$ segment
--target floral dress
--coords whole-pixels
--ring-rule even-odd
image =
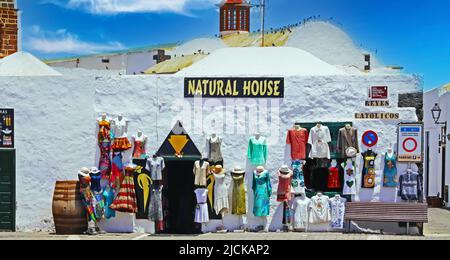
[[[383,186],[389,188],[394,188],[398,186],[397,175],[397,160],[395,152],[391,155],[390,156],[387,152],[385,158],[384,177]]]
[[[268,171],[265,171],[259,174],[255,171],[253,174],[253,181],[252,188],[254,192],[254,203],[253,212],[256,217],[262,217],[269,216],[270,212],[270,197],[272,193],[272,188],[270,179],[270,175]]]
[[[102,174],[103,179],[108,179],[111,173],[111,154],[110,156],[111,148],[111,129],[110,131],[111,126],[109,121],[103,120],[99,122],[98,143],[100,151],[99,165],[99,169]]]
[[[303,170],[301,161],[297,160],[292,163],[293,172],[292,185],[292,186],[294,193],[297,194],[305,193],[305,182]]]
[[[346,201],[342,198],[338,197],[333,197],[335,198],[330,199],[331,213],[331,228],[334,229],[343,229],[344,227],[345,206]]]

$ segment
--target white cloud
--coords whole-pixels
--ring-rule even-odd
[[[123,13],[140,13],[163,12],[167,12],[187,14],[190,10],[210,8],[214,8],[216,4],[222,0],[45,0],[44,3],[50,3],[73,9],[80,9],[87,12],[95,14],[104,14],[109,15]]]
[[[97,43],[80,40],[78,36],[71,33],[64,29],[60,29],[54,32],[44,31],[38,26],[31,26],[31,35],[25,41],[25,45],[28,49],[48,54],[55,54],[62,53],[83,55],[86,54],[93,54],[105,52],[114,51],[125,49],[124,45],[118,42],[111,42],[104,44]]]

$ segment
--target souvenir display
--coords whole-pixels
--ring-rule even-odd
[[[309,223],[312,224],[320,224],[329,223],[331,220],[330,203],[329,197],[322,194],[323,193],[318,193],[317,195],[311,198],[310,209]]]
[[[292,164],[293,173],[292,182],[291,184],[293,189],[294,194],[298,194],[306,192],[305,191],[305,181],[303,171],[303,162],[299,160],[295,160]]]
[[[336,149],[340,156],[340,157],[345,159],[348,158],[354,158],[359,151],[358,134],[358,130],[350,125],[346,125],[345,127],[340,129],[339,131],[337,145],[337,149]]]
[[[225,174],[226,171],[219,165],[218,164],[215,168],[214,173],[213,173],[215,181],[214,188],[214,209],[217,215],[222,215],[228,212],[229,208],[230,208],[229,203],[229,199],[228,186],[225,180],[226,175]]]
[[[205,223],[209,222],[209,218],[207,202],[208,189],[202,188],[200,188],[195,190],[195,194],[197,199],[197,205],[195,213],[195,222],[198,223]]]
[[[375,162],[377,157],[377,154],[371,150],[367,150],[366,152],[362,153],[364,163],[362,171],[362,188],[374,188],[375,186],[376,170]]]
[[[331,215],[331,228],[334,229],[343,229],[344,227],[345,206],[346,200],[339,195],[334,196],[336,197],[330,199]]]
[[[247,214],[246,203],[246,193],[245,186],[244,182],[245,172],[242,168],[238,167],[236,167],[232,172],[233,189],[232,194],[232,214],[234,215],[238,215],[238,216]]]
[[[165,168],[165,163],[163,158],[156,155],[155,154],[152,158],[148,158],[146,164],[146,170],[150,172],[150,176],[153,181],[159,181],[163,179],[162,173]]]
[[[400,176],[399,181],[399,185],[398,196],[400,196],[403,201],[421,201],[422,199],[422,185],[420,177],[420,175],[416,172],[410,169],[406,171]]]
[[[207,177],[209,170],[209,168],[210,164],[206,161],[208,160],[200,160],[195,162],[193,171],[195,178],[195,185],[198,186],[206,187],[207,185]]]
[[[308,212],[311,200],[303,193],[296,196],[294,200],[292,205],[293,217],[293,226],[294,230],[298,231],[302,230],[306,230],[308,226],[308,219],[309,217]]]
[[[208,157],[208,160],[211,165],[219,165],[223,166],[223,157],[221,148],[222,144],[222,138],[216,134],[212,134],[207,140],[206,143],[206,149]]]
[[[123,181],[121,185],[118,193],[114,201],[110,207],[112,209],[119,212],[130,213],[138,213],[136,198],[133,176],[137,166],[132,165],[128,165],[125,169],[125,175]]]
[[[138,131],[137,135],[132,137],[133,142],[134,146],[133,153],[133,159],[147,159],[148,155],[147,156],[146,146],[148,138],[144,135],[143,135],[142,131]]]
[[[266,142],[266,138],[262,137],[260,134],[256,134],[256,135],[250,138],[249,140],[248,149],[248,153],[247,151],[248,158],[252,164],[252,165],[256,166],[265,165],[267,161],[268,157],[268,146]]]
[[[100,151],[99,163],[98,166],[104,179],[108,179],[111,173],[111,126],[110,119],[104,113],[98,120],[98,144]]]
[[[264,167],[268,161],[268,146],[266,138],[258,133],[249,138],[247,156],[251,169],[251,191],[247,191],[244,168],[237,167],[228,174],[223,165],[222,137],[214,133],[206,139],[206,156],[203,157],[179,121],[161,147],[152,157],[148,157],[146,145],[148,139],[140,130],[132,137],[133,149],[130,159],[134,162],[124,167],[123,152],[132,147],[127,137],[128,121],[122,115],[112,121],[104,114],[97,119],[98,127],[98,145],[100,149],[99,167],[83,168],[78,173],[82,205],[85,207],[89,224],[88,234],[97,234],[99,220],[115,218],[117,212],[134,214],[136,219],[151,220],[155,225],[155,233],[167,232],[194,233],[201,232],[202,224],[210,223],[216,225],[215,219],[222,220],[222,225],[213,227],[219,232],[227,232],[223,218],[229,213],[239,218],[239,228],[244,232],[247,225],[245,221],[250,214],[247,209],[247,192],[253,192],[252,216],[263,219],[264,224],[252,229],[256,232],[268,231],[271,224],[268,219],[271,213],[272,178],[278,177],[276,199],[283,211],[282,216],[283,230],[308,231],[312,228],[322,230],[323,226],[330,230],[344,230],[344,217],[346,209],[346,203],[356,199],[367,201],[363,193],[359,194],[360,187],[374,189],[376,184],[377,153],[370,149],[360,154],[362,162],[355,162],[359,152],[358,131],[348,123],[344,128],[342,123],[330,123],[305,124],[303,129],[298,122],[287,132],[286,143],[290,148],[291,169],[286,165],[281,166],[275,176]],[[397,155],[391,147],[383,155],[383,188],[398,188],[398,195],[404,201],[414,202],[423,200],[421,176],[410,168],[397,178]],[[356,165],[361,174],[361,184],[357,183]],[[328,197],[330,193],[335,197]]]
[[[254,171],[253,176],[253,182],[252,187],[254,194],[254,201],[253,214],[257,217],[265,217],[270,215],[270,198],[272,193],[272,189],[270,176],[269,172],[262,167],[258,167],[258,169]]]
[[[398,186],[397,175],[397,157],[395,152],[391,149],[387,152],[384,157],[384,163],[385,161],[384,167],[384,171],[383,186],[387,188],[395,188]]]
[[[331,159],[331,156],[329,144],[332,141],[329,128],[319,123],[314,127],[312,128],[309,135],[308,142],[311,146],[310,158],[325,159]]]
[[[344,180],[343,195],[349,195],[347,196],[356,195],[357,193],[357,187],[356,178],[355,173],[356,175],[356,169],[352,160],[348,160],[345,164],[344,162],[342,166],[344,169]]]
[[[301,127],[300,124],[295,124],[294,128],[289,130],[288,131],[286,141],[287,144],[290,145],[291,159],[294,160],[305,160],[306,158],[306,151],[309,135],[307,129]]]

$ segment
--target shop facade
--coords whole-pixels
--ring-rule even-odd
[[[52,227],[51,203],[55,180],[73,180],[77,178],[77,171],[84,166],[98,166],[99,152],[97,142],[98,132],[96,120],[103,112],[112,117],[123,116],[129,120],[128,132],[130,137],[140,130],[148,137],[147,151],[151,154],[158,152],[169,132],[179,120],[204,158],[204,143],[213,132],[223,139],[222,151],[225,170],[230,171],[240,165],[245,171],[246,203],[247,214],[241,216],[226,214],[223,220],[213,219],[202,225],[202,231],[214,231],[223,224],[227,230],[239,229],[244,223],[250,230],[268,223],[270,230],[283,229],[283,203],[277,202],[278,170],[284,165],[291,166],[286,138],[287,132],[297,123],[311,128],[319,122],[333,130],[331,148],[337,142],[335,131],[349,124],[358,130],[357,140],[362,140],[362,134],[370,130],[376,132],[379,138],[377,145],[371,149],[380,155],[390,147],[396,147],[398,124],[402,122],[418,122],[416,108],[398,107],[400,94],[423,92],[420,78],[407,75],[382,75],[342,76],[280,77],[284,79],[284,96],[280,98],[254,98],[246,97],[197,99],[184,96],[185,77],[169,76],[152,77],[144,76],[129,77],[125,76],[82,77],[72,76],[29,78],[9,78],[1,79],[0,89],[6,98],[5,106],[15,108],[16,118],[17,180],[17,229],[22,230],[46,230]],[[273,193],[270,197],[270,212],[266,219],[253,215],[254,199],[252,189],[252,179],[255,166],[247,159],[249,139],[257,132],[267,140],[267,158],[265,169],[269,172]],[[101,226],[108,232],[155,232],[155,222],[144,219],[136,219],[134,214],[118,213],[116,218],[102,222]],[[383,187],[382,168],[377,168],[374,189],[359,188],[355,200],[364,201],[401,202],[396,189]],[[368,89],[374,86],[386,86],[389,90],[384,103],[369,102]],[[258,117],[269,120],[252,120],[250,116],[251,111],[261,111]],[[409,166],[398,162],[398,173],[406,171]],[[132,150],[123,154],[124,162],[131,159]],[[361,142],[360,151],[368,150]],[[383,165],[379,157],[375,165]],[[168,168],[178,166],[170,166],[170,160],[167,156]],[[362,183],[360,175],[355,181]]]

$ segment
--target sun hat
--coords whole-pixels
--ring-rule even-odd
[[[100,173],[100,172],[97,167],[93,167],[91,168],[89,173],[96,174]]]
[[[280,167],[279,170],[281,173],[289,173],[291,172],[290,168],[286,165],[284,165]]]
[[[242,167],[238,166],[236,166],[233,171],[233,173],[238,174],[244,174],[245,172],[245,171]]]
[[[354,147],[350,147],[346,149],[346,156],[349,158],[354,158],[357,154],[358,153],[357,149],[354,148]]]
[[[78,172],[78,174],[85,175],[89,175],[90,171],[87,167],[82,167]]]
[[[216,165],[213,170],[214,173],[217,174],[221,174],[225,173],[225,169],[222,169],[224,168],[220,165]]]

